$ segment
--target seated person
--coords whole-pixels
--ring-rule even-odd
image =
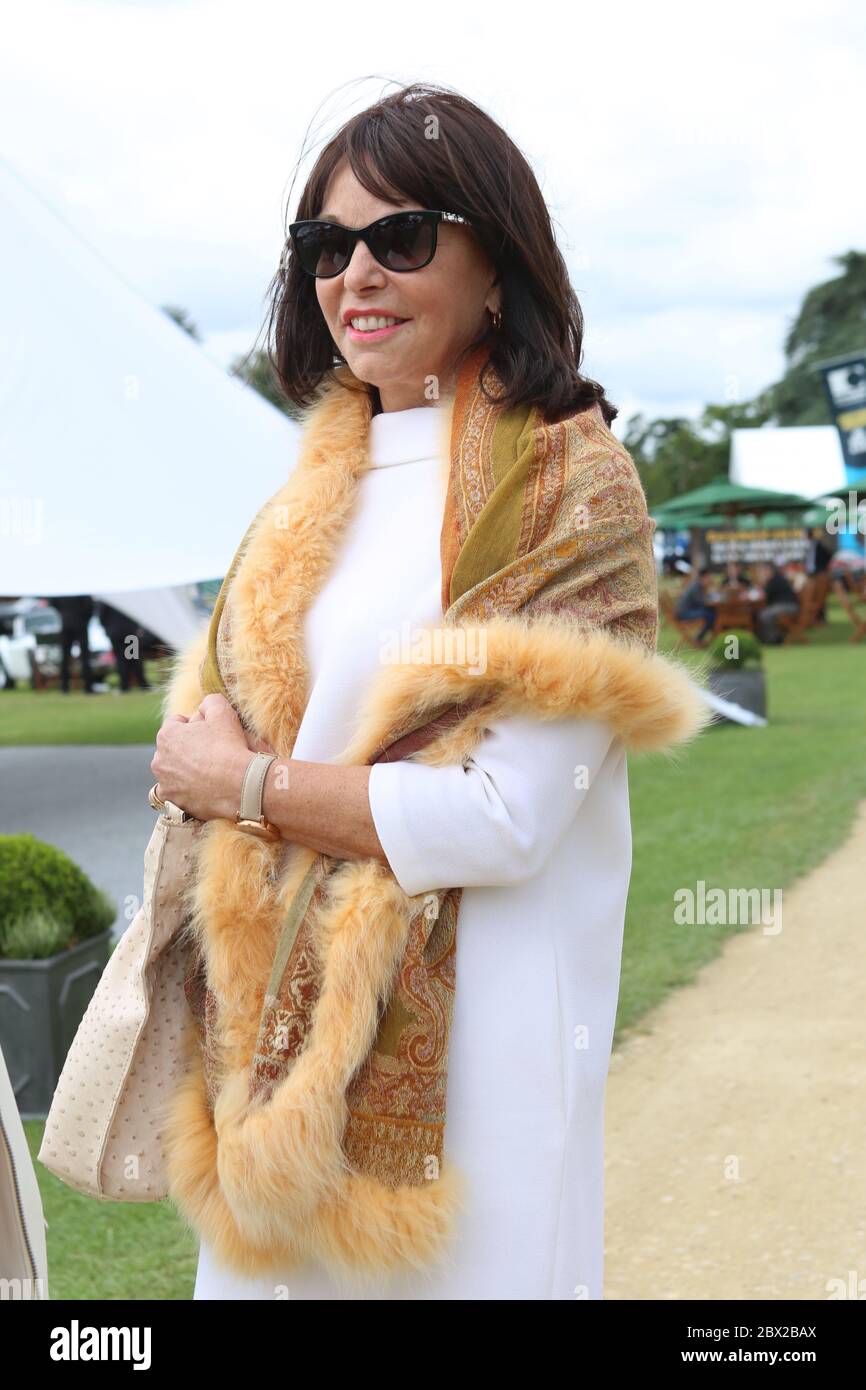
[[[795,561],[789,561],[782,568],[782,573],[788,580],[796,595],[799,596],[807,581],[807,576],[805,571],[799,563]]]
[[[809,576],[816,577],[827,572],[834,557],[835,550],[825,527],[817,526],[810,529],[810,546],[806,561],[806,571]],[[826,598],[816,616],[816,622],[827,623]]]
[[[756,623],[757,633],[761,641],[767,644],[780,644],[783,639],[783,632],[778,620],[780,615],[786,613],[795,614],[799,612],[799,602],[793,587],[776,562],[772,562],[762,566],[763,573],[761,578],[765,604],[758,613]]]
[[[749,587],[750,581],[748,575],[741,567],[737,561],[728,561],[725,568],[723,583],[726,588],[736,588]]]
[[[809,533],[810,537],[809,550],[807,555],[806,568],[808,574],[814,576],[824,572],[828,569],[835,553],[829,539],[828,534],[824,527],[818,526],[811,528]]]
[[[703,619],[703,626],[697,635],[697,640],[701,641],[714,626],[716,617],[715,610],[707,604],[707,595],[714,585],[714,579],[709,567],[704,566],[697,570],[696,577],[684,589],[677,602],[675,612],[680,620]]]

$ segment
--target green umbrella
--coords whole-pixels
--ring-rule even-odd
[[[806,510],[802,517],[802,522],[805,526],[812,527],[824,527],[829,516],[835,513],[836,509],[830,505],[820,503]]]
[[[693,528],[723,530],[742,530],[755,529],[763,524],[756,516],[748,514],[732,517],[719,512],[703,511],[676,512],[672,513],[662,509],[658,509],[652,513],[658,529],[677,530],[688,530]],[[787,520],[779,524],[787,524]]]
[[[709,529],[729,531],[738,529],[736,518],[729,517],[718,513],[714,513],[705,517],[702,524]]]
[[[716,527],[720,525],[721,520],[718,516],[711,513],[697,512],[680,512],[672,514],[655,511],[652,515],[657,524],[658,529],[677,530],[688,530],[694,528],[701,528]]]
[[[683,512],[704,514],[709,510],[728,506],[736,509],[754,511],[761,507],[790,508],[803,508],[809,505],[810,499],[798,495],[764,489],[748,488],[731,482],[721,474],[710,483],[674,499],[669,499],[658,508],[667,515]]]

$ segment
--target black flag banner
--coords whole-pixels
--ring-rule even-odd
[[[817,364],[822,372],[824,387],[833,420],[839,432],[846,468],[866,471],[866,349],[855,353],[825,360]]]

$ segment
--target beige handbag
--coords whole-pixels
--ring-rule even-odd
[[[134,1202],[157,1201],[167,1196],[168,1188],[161,1134],[162,1108],[184,1068],[184,1035],[192,1020],[183,985],[191,942],[184,927],[192,911],[187,893],[193,882],[193,850],[204,824],[166,800],[145,852],[142,905],[111,955],[69,1049],[48,1114],[38,1159],[48,1170],[76,1191],[100,1198]]]
[[[188,1065],[187,1031],[196,1027],[184,987],[193,943],[183,929],[192,909],[188,894],[193,888],[194,851],[204,824],[170,802],[156,802],[151,788],[150,804],[167,808],[158,818],[145,854],[143,904],[107,963],[69,1050],[50,1107],[38,1160],[65,1183],[86,1195],[122,1201],[156,1201],[168,1196],[168,1183],[161,1137],[162,1109]],[[473,707],[464,703],[392,742],[370,759],[371,763],[408,757]],[[256,831],[263,771],[256,779],[253,758],[242,788],[239,823]]]

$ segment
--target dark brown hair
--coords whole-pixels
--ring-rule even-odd
[[[599,402],[608,426],[618,413],[598,383],[580,374],[584,319],[555,238],[549,212],[530,164],[498,123],[462,95],[441,85],[412,83],[383,98],[348,120],[323,148],[300,197],[295,220],[314,218],[321,212],[327,185],[338,164],[345,158],[359,182],[375,196],[390,202],[408,201],[465,215],[497,271],[501,285],[501,328],[488,327],[461,355],[461,360],[482,343],[490,344],[490,360],[502,382],[501,403],[538,405],[544,418],[551,422]],[[268,288],[267,353],[283,392],[299,408],[312,403],[323,380],[333,379],[333,368],[345,362],[334,342],[316,297],[315,281],[296,264],[287,235],[280,266]]]

